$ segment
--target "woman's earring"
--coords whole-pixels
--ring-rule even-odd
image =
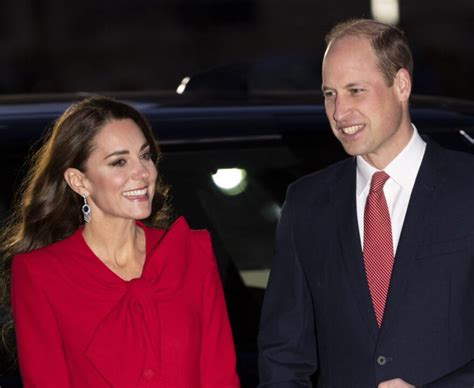
[[[91,211],[90,207],[87,202],[87,196],[84,194],[83,193],[84,203],[81,209],[82,211],[84,222],[88,223],[89,221],[90,223],[91,215]]]

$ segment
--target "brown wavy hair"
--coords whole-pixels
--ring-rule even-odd
[[[107,97],[94,96],[73,104],[57,119],[51,129],[46,135],[40,148],[31,158],[29,170],[21,185],[10,216],[5,223],[0,233],[0,294],[2,321],[2,336],[4,348],[11,348],[6,353],[13,353],[11,334],[12,325],[10,303],[10,272],[12,258],[17,254],[40,248],[65,238],[72,234],[83,222],[81,214],[82,198],[69,187],[64,178],[64,171],[70,167],[85,171],[85,164],[92,150],[94,138],[105,125],[112,120],[132,119],[142,131],[149,145],[152,158],[158,168],[160,152],[149,123],[139,112],[129,105]],[[164,183],[162,177],[158,173],[151,215],[146,222],[156,227],[167,227],[169,222],[168,186]]]

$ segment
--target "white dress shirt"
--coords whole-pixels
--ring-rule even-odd
[[[401,232],[413,187],[426,149],[426,144],[420,136],[415,126],[412,124],[414,131],[412,136],[409,142],[401,152],[387,165],[384,170],[390,177],[385,184],[383,189],[391,219],[394,253],[396,253]],[[373,174],[379,170],[372,166],[360,156],[357,156],[357,168],[356,191],[358,226],[363,250],[364,232],[364,215],[365,205],[370,188],[371,178]]]

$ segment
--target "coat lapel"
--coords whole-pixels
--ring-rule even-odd
[[[403,297],[406,285],[411,276],[411,269],[417,254],[418,249],[425,235],[429,232],[429,228],[431,224],[428,220],[433,207],[437,187],[441,184],[440,168],[442,165],[442,151],[440,147],[435,144],[428,142],[424,157],[410,198],[409,204],[400,236],[399,243],[394,262],[394,265],[381,331],[389,330],[388,327],[395,322],[398,307],[403,303]]]
[[[375,342],[378,332],[374,313],[365,275],[357,218],[356,201],[356,160],[355,158],[350,162],[345,164],[334,186],[331,198],[334,200],[335,211],[337,215],[337,222],[338,238],[343,255],[344,265],[346,272],[346,277],[350,283],[354,297],[362,318],[366,325],[370,336]]]

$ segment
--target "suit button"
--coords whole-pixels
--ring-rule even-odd
[[[151,369],[145,369],[143,373],[143,378],[146,380],[152,380],[154,378],[155,374],[155,372]]]
[[[376,361],[378,365],[383,366],[387,363],[387,359],[386,357],[381,355],[382,356],[378,356]]]

